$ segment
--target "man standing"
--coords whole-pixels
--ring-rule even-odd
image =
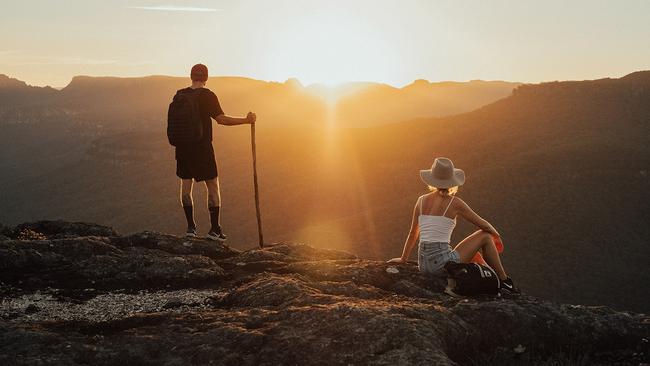
[[[189,144],[177,145],[175,155],[177,162],[177,176],[181,179],[180,198],[187,222],[186,237],[196,237],[196,226],[193,216],[193,201],[192,196],[193,180],[197,182],[204,181],[208,192],[207,203],[210,216],[211,228],[206,238],[212,240],[223,242],[227,239],[221,228],[219,218],[221,201],[217,167],[212,144],[212,125],[211,118],[215,119],[219,124],[228,126],[255,123],[256,115],[250,111],[245,118],[230,117],[225,115],[215,94],[205,87],[208,77],[208,68],[202,64],[192,66],[191,73],[192,86],[180,90],[176,93],[198,93],[198,109],[202,124],[202,136],[199,141]]]

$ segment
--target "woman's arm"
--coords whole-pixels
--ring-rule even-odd
[[[223,114],[220,115],[215,118],[218,123],[222,125],[232,126],[233,125],[250,124],[255,123],[256,119],[255,113],[249,112],[246,117],[240,118],[227,116]]]
[[[482,230],[488,232],[493,235],[500,236],[497,230],[487,221],[481,217],[475,212],[461,199],[457,198],[459,205],[458,214],[465,219],[475,225]]]
[[[414,208],[411,226],[409,233],[407,237],[401,257],[397,258],[390,259],[387,263],[405,263],[408,259],[413,248],[414,247],[419,235],[419,229],[418,220],[419,206],[418,208],[419,201],[417,202]]]

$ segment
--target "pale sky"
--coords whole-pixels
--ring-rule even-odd
[[[211,75],[234,75],[266,80],[283,81],[294,76],[305,84],[317,83],[334,84],[347,81],[375,81],[401,86],[421,78],[433,81],[482,79],[530,82],[619,77],[631,72],[650,68],[650,0],[585,1],[581,0],[448,0],[144,0],[0,0],[0,72],[35,85],[65,86],[74,75],[121,76],[168,75],[185,76],[194,63],[202,62],[209,66]]]

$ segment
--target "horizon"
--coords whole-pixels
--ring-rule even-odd
[[[630,71],[619,75],[604,75],[597,77],[585,79],[563,79],[531,81],[510,80],[500,79],[483,79],[459,80],[430,80],[423,78],[414,79],[401,85],[395,85],[379,81],[363,80],[349,80],[334,84],[317,82],[308,84],[296,77],[290,77],[284,80],[271,80],[259,79],[248,76],[238,75],[212,75],[209,77],[213,79],[220,78],[239,78],[259,81],[269,83],[279,83],[283,84],[293,80],[298,81],[303,88],[307,88],[321,86],[329,89],[333,89],[347,85],[354,84],[375,84],[386,85],[397,89],[401,89],[414,83],[420,81],[425,81],[431,84],[454,83],[487,82],[497,82],[527,84],[540,84],[556,82],[587,81],[591,80],[612,79],[618,79],[637,72],[649,72],[650,68]],[[25,80],[12,75],[6,74],[0,72],[0,74],[12,79],[24,82],[29,86],[36,87],[50,87],[54,89],[60,90],[70,85],[73,79],[78,77],[101,78],[110,78],[131,79],[157,77],[184,78],[190,79],[188,76],[156,74],[142,75],[123,76],[115,75],[93,75],[81,74],[73,75],[65,85],[41,85],[33,84]]]
[[[317,86],[323,86],[329,88],[334,88],[351,84],[378,84],[387,85],[394,88],[400,89],[419,81],[425,81],[432,84],[449,83],[489,82],[499,82],[512,83],[529,84],[559,81],[574,81],[572,80],[551,80],[535,82],[524,82],[512,80],[494,80],[482,79],[460,80],[430,80],[423,78],[414,79],[402,85],[395,85],[378,81],[364,80],[348,80],[334,84],[317,82],[308,84],[305,83],[297,77],[290,77],[284,80],[274,80],[260,79],[248,76],[240,75],[227,75],[209,75],[208,84],[210,79],[223,78],[239,78],[260,81],[270,83],[286,83],[292,80],[296,80],[305,88]],[[81,74],[73,75],[65,85],[37,85],[11,75],[0,73],[0,74],[19,81],[25,82],[28,86],[41,87],[50,87],[56,89],[62,89],[68,86],[76,77],[103,78],[113,78],[130,79],[157,77],[184,78],[190,79],[189,75],[172,75],[156,74],[127,76],[109,75],[93,75]],[[637,70],[625,74],[620,77],[636,72],[645,70]],[[610,76],[610,78],[619,78]]]
[[[0,72],[35,86],[65,87],[74,75],[129,77],[145,75],[187,75],[192,64],[202,62],[219,75],[237,75],[258,80],[282,82],[295,77],[305,86],[316,84],[332,86],[353,82],[374,82],[400,87],[419,79],[431,81],[493,80],[533,83],[561,80],[588,80],[617,76],[650,68],[650,47],[644,46],[650,37],[650,25],[644,15],[650,13],[650,2],[638,0],[621,3],[594,4],[588,0],[566,4],[560,1],[524,2],[495,1],[488,4],[475,0],[466,2],[410,0],[398,3],[361,0],[352,3],[284,0],[268,1],[170,1],[163,4],[153,0],[121,0],[109,2],[70,0],[65,8],[50,0],[11,2],[0,17]],[[207,47],[205,40],[208,36],[215,41]]]

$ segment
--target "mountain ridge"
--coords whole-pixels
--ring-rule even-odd
[[[337,124],[344,127],[371,126],[390,122],[403,116],[440,116],[471,110],[481,105],[508,95],[520,83],[488,82],[427,83],[414,89],[410,84],[399,89],[386,84],[366,82],[348,83],[332,87],[319,84],[304,86],[296,79],[289,79],[284,82],[270,82],[235,76],[212,76],[207,84],[218,96],[227,113],[234,114],[244,114],[253,109],[265,117],[267,126],[296,127],[306,124],[311,127],[330,125],[333,117]],[[141,77],[98,77],[81,75],[73,77],[70,83],[59,91],[52,89],[52,94],[45,99],[39,94],[18,96],[9,103],[0,97],[0,123],[3,119],[2,110],[8,116],[39,113],[39,104],[46,113],[52,114],[51,110],[68,110],[67,119],[72,112],[88,121],[103,120],[103,125],[118,128],[131,128],[134,124],[133,117],[141,121],[144,128],[150,128],[162,122],[166,116],[164,108],[177,90],[188,86],[190,78],[156,75]],[[365,119],[354,118],[358,110],[365,110]],[[333,103],[342,105],[332,115],[330,109]],[[21,109],[20,104],[30,104],[30,109]],[[410,109],[400,108],[409,100]],[[16,107],[15,100],[24,100]],[[22,88],[26,93],[34,90]],[[381,112],[381,106],[388,109]]]

